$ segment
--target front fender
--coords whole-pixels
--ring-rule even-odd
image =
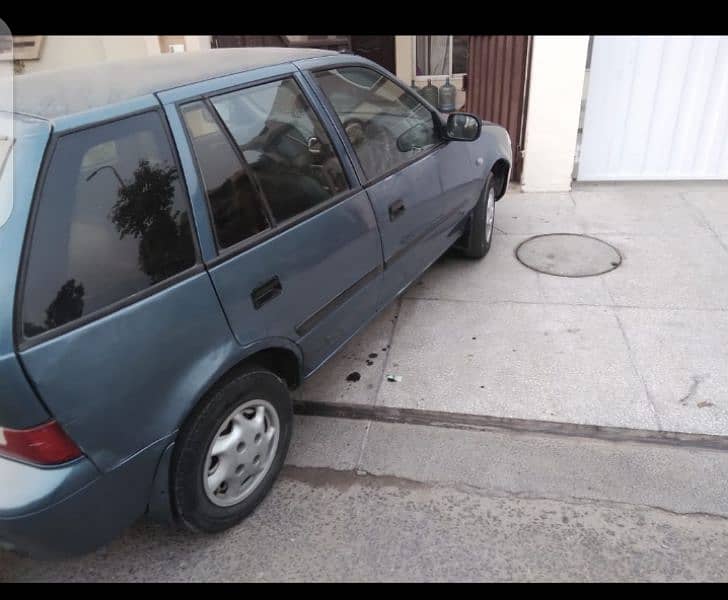
[[[486,175],[492,170],[498,161],[505,161],[507,164],[507,171],[505,179],[506,184],[503,190],[503,194],[510,179],[510,175],[513,163],[513,152],[511,139],[506,129],[494,123],[484,121],[482,127],[480,139],[477,142],[481,144],[481,148],[484,155],[484,175]]]

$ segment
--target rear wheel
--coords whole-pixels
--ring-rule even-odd
[[[188,529],[210,533],[224,530],[236,524],[251,513],[264,498],[281,469],[289,446],[292,424],[292,406],[287,386],[277,375],[261,367],[250,365],[221,382],[200,406],[192,413],[183,427],[176,442],[172,468],[172,497],[174,512],[179,522]]]
[[[466,243],[462,249],[463,255],[474,258],[482,258],[487,254],[490,248],[494,229],[495,209],[495,177],[491,171],[487,177],[480,197],[473,211]]]

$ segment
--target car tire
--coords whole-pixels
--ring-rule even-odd
[[[483,258],[488,252],[491,246],[494,227],[495,205],[495,177],[491,171],[486,178],[483,189],[476,205],[473,210],[466,242],[462,249],[464,255],[471,258]]]
[[[250,364],[233,373],[220,382],[193,411],[182,427],[176,441],[172,460],[170,488],[173,513],[178,523],[185,528],[196,532],[215,533],[232,527],[251,514],[268,493],[283,465],[290,442],[292,427],[292,403],[286,383],[274,373],[262,367]]]

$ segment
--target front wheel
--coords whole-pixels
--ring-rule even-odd
[[[287,386],[277,375],[261,367],[249,365],[221,382],[193,412],[181,430],[175,445],[171,476],[173,509],[179,523],[190,530],[211,533],[221,531],[235,525],[252,512],[267,494],[281,469],[289,446],[292,426],[292,406]]]
[[[480,197],[473,211],[467,241],[462,250],[465,256],[473,258],[483,258],[488,252],[491,245],[494,227],[495,209],[495,179],[492,171],[487,177]]]

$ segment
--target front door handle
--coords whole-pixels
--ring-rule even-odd
[[[404,213],[405,209],[405,205],[403,200],[399,199],[393,203],[389,207],[389,213],[390,221],[393,221]]]
[[[250,293],[255,310],[259,309],[262,305],[278,296],[282,293],[282,286],[278,277],[274,275],[274,277],[256,288]]]

